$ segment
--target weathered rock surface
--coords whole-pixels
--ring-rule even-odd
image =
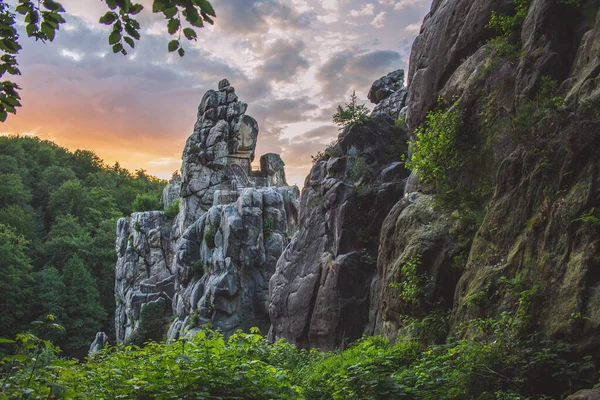
[[[175,276],[170,269],[171,257],[170,231],[161,211],[133,213],[130,221],[122,218],[118,221],[116,246],[117,260],[115,271],[115,296],[117,304],[115,315],[115,326],[118,343],[126,341],[133,336],[139,326],[141,307],[146,303],[162,298],[169,301],[174,295]],[[167,308],[165,316],[170,315]]]
[[[96,335],[94,340],[91,345],[89,350],[89,354],[91,355],[95,354],[102,349],[109,343],[108,338],[108,336],[103,332],[98,332]]]
[[[297,197],[292,188],[245,189],[235,203],[212,207],[187,229],[179,241],[174,265],[177,270],[177,292],[173,300],[174,309],[178,318],[172,324],[168,337],[175,338],[189,329],[199,328],[202,322],[210,321],[227,336],[239,329],[247,329],[256,326],[266,333],[270,325],[268,317],[268,283],[275,270],[277,260],[288,242],[288,222],[284,198]]]
[[[239,165],[248,174],[253,159],[258,133],[258,124],[253,118],[245,114],[248,104],[239,101],[232,86],[225,80],[220,82],[218,91],[210,90],[205,94],[198,109],[198,119],[194,127],[194,131],[187,141],[183,152],[180,217],[178,229],[181,233],[212,206],[215,192],[222,184],[223,180],[231,180],[235,172],[231,172],[231,164]],[[240,186],[246,182],[239,182]]]
[[[183,154],[182,176],[175,174],[163,193],[164,208],[179,198],[179,212],[173,222],[160,211],[131,214],[131,220],[121,219],[118,224],[116,245],[117,255],[115,293],[117,304],[115,320],[118,343],[131,342],[140,344],[147,340],[161,340],[168,329],[168,338],[175,338],[208,322],[228,335],[237,330],[257,326],[266,332],[270,325],[268,318],[268,283],[280,254],[297,228],[299,189],[287,186],[283,161],[279,155],[271,153],[261,157],[261,168],[258,172],[251,169],[258,132],[257,122],[246,114],[247,105],[239,101],[228,81],[222,80],[218,91],[210,90],[202,98],[194,131],[187,141]]]
[[[396,70],[377,80],[373,84],[368,95],[369,100],[376,105],[372,113],[385,113],[389,115],[395,120],[406,115],[406,101],[408,90],[404,83],[404,70]]]
[[[376,272],[375,260],[381,223],[394,203],[401,197],[407,172],[398,160],[406,148],[406,134],[394,125],[394,121],[386,114],[374,114],[368,123],[347,128],[339,135],[338,143],[342,156],[317,160],[306,180],[300,203],[299,230],[279,259],[276,271],[270,282],[270,298],[269,311],[272,324],[271,339],[284,338],[301,346],[328,349],[343,345],[361,336],[368,321],[369,299],[369,285]]]
[[[164,189],[162,195],[161,201],[165,210],[173,201],[180,199],[181,185],[181,175],[177,172],[175,172],[172,177],[169,181],[168,185]]]
[[[585,390],[581,390],[567,397],[566,400],[599,400],[600,398],[600,389],[589,390],[587,389]]]
[[[453,266],[454,258],[466,250],[457,237],[457,219],[447,214],[436,205],[434,196],[413,192],[395,204],[383,223],[381,231],[379,252],[377,260],[378,271],[372,287],[373,298],[371,305],[370,325],[367,332],[371,334],[382,334],[392,340],[401,335],[404,327],[399,319],[399,315],[409,315],[416,318],[422,318],[431,312],[448,310],[452,305],[455,287],[459,277],[459,270]],[[416,277],[423,277],[420,283],[422,290],[412,299],[403,300],[399,293],[401,289],[394,285],[403,281],[402,266],[411,260],[417,261]]]
[[[516,57],[497,55],[485,42],[496,33],[485,28],[492,10],[510,12],[510,2],[501,0],[467,1],[466,0],[435,1],[413,46],[408,77],[407,120],[410,129],[420,126],[440,95],[450,103],[454,96],[467,114],[458,138],[471,149],[464,154],[465,164],[453,177],[453,184],[464,192],[489,193],[487,206],[478,206],[484,217],[460,236],[452,234],[454,220],[463,219],[464,210],[451,205],[434,212],[417,204],[430,197],[419,192],[427,191],[436,203],[440,197],[434,188],[425,189],[414,174],[407,188],[409,196],[396,205],[384,224],[378,262],[378,285],[374,285],[371,325],[376,333],[384,333],[391,338],[402,334],[401,313],[420,317],[422,308],[413,309],[393,296],[389,284],[403,278],[398,273],[399,263],[416,254],[422,257],[421,269],[440,291],[430,299],[452,309],[451,330],[470,319],[495,317],[504,311],[514,311],[515,295],[498,284],[502,277],[519,280],[522,288],[539,287],[533,310],[536,329],[551,338],[570,341],[586,352],[599,350],[596,336],[600,330],[599,237],[597,211],[600,207],[599,153],[600,109],[600,62],[596,54],[600,48],[600,7],[596,2],[583,0],[579,7],[549,0],[532,0],[519,34],[521,47]],[[530,101],[535,101],[544,77],[555,80],[566,103],[550,113],[542,120],[525,127],[526,134],[518,134],[511,117]],[[461,261],[454,270],[448,268],[454,255]],[[426,235],[419,225],[428,224]],[[443,289],[436,282],[446,282]],[[583,316],[574,321],[573,315]]]

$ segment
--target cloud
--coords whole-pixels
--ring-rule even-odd
[[[422,7],[427,6],[425,5],[429,4],[429,0],[401,0],[395,4],[394,9],[395,11],[399,11],[407,8]]]
[[[262,53],[261,58],[266,59],[260,69],[261,76],[272,81],[283,81],[288,80],[299,72],[308,68],[309,64],[308,60],[302,54],[306,48],[306,44],[301,40],[291,41],[278,39]]]
[[[317,16],[317,19],[322,22],[327,24],[336,22],[340,19],[339,18],[336,14],[328,14],[324,15],[321,15]]]
[[[420,21],[409,25],[404,28],[404,31],[410,34],[418,34],[422,25],[422,21]]]
[[[370,16],[374,15],[374,6],[371,2],[367,4],[363,5],[361,9],[357,10],[351,10],[350,12],[350,16],[355,17],[366,16]]]
[[[217,16],[217,29],[224,33],[236,35],[253,34],[269,31],[270,27],[275,27],[286,30],[303,29],[308,28],[316,17],[315,13],[309,12],[300,12],[290,5],[276,0],[224,0],[219,4]]]
[[[345,96],[348,91],[354,89],[359,94],[365,95],[374,80],[392,70],[396,69],[401,61],[400,54],[395,51],[385,50],[370,51],[354,49],[350,49],[333,54],[324,64],[319,67],[316,75],[316,79],[322,86],[321,92],[326,99],[333,99]]]
[[[385,21],[387,13],[387,12],[383,11],[385,12],[380,12],[373,20],[371,24],[375,27],[378,28],[383,28],[385,25]]]
[[[180,162],[181,150],[193,128],[199,102],[207,89],[215,89],[219,79],[229,78],[241,101],[248,103],[248,114],[256,118],[260,126],[257,156],[269,151],[280,153],[287,165],[287,173],[289,181],[301,183],[311,165],[310,156],[323,149],[340,131],[330,122],[337,105],[348,101],[348,95],[355,89],[361,103],[367,103],[366,95],[373,81],[397,68],[405,68],[411,43],[418,28],[413,25],[427,13],[423,1],[400,0],[222,0],[215,6],[217,14],[216,25],[198,29],[198,42],[184,42],[186,56],[182,58],[167,51],[167,43],[174,37],[167,33],[165,19],[150,12],[152,0],[140,0],[149,8],[137,16],[142,28],[142,38],[127,57],[113,54],[107,40],[109,29],[96,21],[108,9],[102,1],[86,6],[81,0],[61,0],[63,6],[79,16],[69,15],[54,42],[46,45],[29,39],[21,32],[19,61],[23,76],[14,78],[22,87],[23,107],[3,125],[3,131],[15,133],[34,132],[70,149],[85,148],[92,150],[109,163],[116,161],[133,170],[141,168],[168,178]],[[402,12],[391,15],[393,4],[404,7]],[[351,28],[350,23],[362,22],[359,29]]]

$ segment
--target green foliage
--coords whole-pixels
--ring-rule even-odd
[[[168,319],[165,315],[165,303],[163,299],[155,300],[141,305],[139,323],[129,343],[140,346],[149,341],[158,342],[162,339],[165,331],[165,326],[169,323]]]
[[[115,228],[117,218],[130,215],[135,197],[141,193],[158,198],[166,182],[147,175],[142,169],[133,174],[117,165],[105,166],[100,158],[91,151],[79,150],[71,152],[50,142],[31,137],[5,136],[0,138],[0,174],[4,174],[0,180],[0,224],[7,228],[1,232],[20,239],[3,241],[3,246],[11,246],[12,250],[3,252],[5,261],[0,268],[12,268],[11,265],[20,265],[16,274],[0,275],[0,282],[15,279],[10,285],[11,296],[2,299],[8,302],[14,300],[17,304],[4,306],[1,318],[6,318],[6,323],[0,322],[0,335],[13,335],[22,330],[25,322],[50,312],[54,314],[69,328],[69,334],[52,338],[70,353],[76,350],[69,342],[71,338],[87,348],[96,331],[71,330],[80,317],[85,320],[85,314],[67,319],[64,313],[68,305],[64,277],[66,265],[76,256],[88,272],[82,272],[84,278],[92,277],[88,282],[98,295],[94,301],[103,310],[92,313],[96,321],[91,326],[112,334],[114,303]]]
[[[22,23],[17,21],[17,14],[23,17],[26,35],[42,42],[53,41],[62,24],[66,22],[64,18],[65,10],[63,6],[54,0],[20,0],[14,9],[4,1],[0,2],[0,49],[3,53],[0,62],[0,78],[7,74],[15,76],[21,74],[18,67],[17,56],[22,47],[19,43],[19,36],[15,26]],[[177,51],[180,56],[184,56],[185,52],[183,46],[182,35],[189,41],[197,41],[197,34],[195,28],[201,28],[206,24],[213,24],[216,13],[209,0],[179,0],[175,2],[166,0],[153,0],[151,12],[162,14],[167,20],[167,33],[177,37],[168,43],[168,52]],[[112,48],[113,53],[127,54],[126,45],[134,49],[136,40],[140,39],[141,26],[135,17],[144,9],[144,5],[128,0],[105,0],[108,10],[100,19],[98,23],[112,27],[108,36],[108,43]],[[9,113],[16,114],[16,108],[21,106],[19,91],[21,89],[16,83],[7,80],[0,82],[0,121],[4,123]]]
[[[356,105],[357,97],[354,91],[350,98],[350,102],[345,104],[345,106],[338,106],[336,113],[333,116],[333,122],[341,127],[341,129],[357,124],[361,124],[367,122],[369,119],[369,110],[364,104],[360,105]]]
[[[418,272],[420,263],[421,265],[420,257],[412,257],[404,262],[401,268],[402,277],[400,282],[390,284],[390,287],[396,289],[400,289],[399,297],[406,302],[416,303],[424,292],[426,288],[428,280],[427,276]]]
[[[0,335],[11,335],[15,332],[23,329],[25,321],[29,321],[32,313],[33,282],[32,267],[30,259],[27,255],[26,249],[27,243],[24,237],[20,235],[10,226],[0,224],[0,293],[3,293],[0,297]]]
[[[41,339],[31,334],[18,336],[17,341],[0,339],[0,346],[19,346],[16,350],[4,354],[0,364],[1,397],[6,394],[10,398],[27,392],[32,399],[48,398],[51,393],[56,397],[71,399],[101,398],[164,399],[315,399],[393,399],[408,398],[418,400],[449,399],[500,399],[561,398],[593,382],[595,366],[590,357],[577,357],[566,344],[543,340],[534,335],[524,335],[522,330],[512,329],[520,317],[518,311],[505,313],[499,318],[474,323],[494,327],[492,334],[483,340],[454,340],[441,345],[427,345],[409,337],[392,344],[382,337],[365,337],[345,349],[324,353],[314,350],[302,350],[282,340],[269,344],[255,327],[248,333],[237,332],[226,341],[219,332],[204,329],[193,336],[166,344],[150,342],[141,348],[135,346],[107,347],[83,363],[67,362],[57,358],[57,350],[46,338],[48,331],[60,327],[52,321],[37,325],[41,331]],[[445,324],[448,317],[440,314],[425,318],[421,324],[432,329],[438,324]],[[522,298],[530,297],[521,293]]]
[[[585,224],[598,225],[600,225],[600,218],[594,215],[594,208],[591,208],[591,209],[584,213],[578,218],[573,221],[577,222],[581,222]]]
[[[263,359],[270,347],[262,337],[255,333],[237,333],[225,341],[222,335],[217,332],[201,331],[192,338],[168,344],[149,343],[142,349],[131,347],[105,349],[86,363],[71,369],[69,374],[64,374],[59,383],[71,389],[72,398],[124,398],[147,399],[153,398],[172,399],[178,398],[215,399],[300,399],[299,389],[291,383],[288,371],[268,363]]]
[[[134,212],[156,211],[160,209],[160,201],[159,197],[154,194],[138,194],[132,204],[132,208]]]
[[[514,12],[510,15],[505,15],[499,14],[495,11],[492,11],[490,19],[486,27],[495,30],[503,37],[507,38],[515,34],[517,34],[526,17],[529,6],[531,0],[513,0]]]
[[[180,199],[176,199],[169,204],[164,211],[164,215],[167,219],[171,220],[175,218],[175,217],[179,212]]]
[[[406,130],[407,128],[406,116],[402,116],[397,119],[395,119],[395,126],[401,129]]]
[[[76,349],[88,347],[91,339],[102,327],[102,322],[105,317],[105,312],[100,303],[99,294],[94,280],[90,272],[86,267],[82,260],[75,254],[66,263],[63,268],[62,278],[65,287],[64,300],[63,304],[65,317],[64,324],[68,334],[68,341],[65,345],[66,348]]]
[[[337,141],[337,140],[331,142],[323,151],[319,151],[316,156],[311,156],[313,165],[322,160],[326,160],[330,158],[343,156],[343,153]]]
[[[274,222],[273,218],[269,217],[268,217],[263,220],[263,237],[266,238],[271,235],[274,231]]]
[[[557,95],[557,82],[546,76],[543,76],[538,83],[538,90],[535,96],[523,105],[513,114],[500,121],[499,125],[507,128],[508,132],[518,141],[533,141],[537,131],[543,131],[546,125],[552,122],[552,118],[563,105],[564,99]]]
[[[443,100],[439,98],[438,103],[439,108],[428,113],[425,120],[425,125],[417,128],[414,132],[415,139],[409,143],[410,151],[410,156],[406,163],[406,168],[417,171],[422,181],[430,183],[440,183],[445,181],[449,171],[459,168],[463,163],[458,147],[458,135],[463,123],[463,113],[456,101],[450,109],[441,108]]]
[[[372,169],[369,165],[365,157],[358,156],[351,160],[351,165],[348,171],[348,177],[350,181],[356,182],[366,174],[372,171]]]
[[[497,66],[502,61],[507,59],[516,62],[519,55],[519,51],[521,47],[520,38],[520,30],[528,11],[531,0],[512,0],[513,6],[513,11],[509,14],[500,14],[493,10],[491,16],[486,28],[492,29],[496,31],[499,35],[488,40],[487,48],[492,56],[491,60],[482,70],[482,74],[485,75]]]

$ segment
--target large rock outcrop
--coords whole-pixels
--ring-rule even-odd
[[[427,188],[417,183],[419,176],[411,175],[408,197],[395,206],[384,225],[378,259],[379,283],[373,292],[372,325],[375,333],[384,333],[392,339],[402,334],[402,314],[422,316],[423,308],[414,309],[391,295],[389,287],[400,279],[399,266],[412,256],[421,255],[420,271],[435,283],[430,302],[452,310],[451,330],[474,318],[488,318],[516,309],[515,289],[508,290],[504,281],[519,282],[520,291],[537,286],[538,294],[533,301],[534,328],[550,338],[572,341],[583,351],[599,351],[595,338],[600,328],[599,237],[600,182],[599,178],[600,124],[600,60],[597,56],[600,46],[600,7],[597,2],[584,0],[579,4],[547,0],[530,0],[524,21],[508,39],[516,49],[512,54],[487,42],[499,34],[486,27],[492,10],[512,15],[511,2],[502,0],[467,1],[463,0],[435,0],[413,47],[410,60],[407,120],[410,130],[422,125],[429,110],[433,109],[439,96],[465,110],[464,122],[457,136],[464,162],[448,184],[454,193],[455,205],[447,201],[447,188]],[[418,206],[430,202],[441,205],[433,214],[431,208]],[[469,226],[460,226],[467,219]]]
[[[271,339],[284,338],[300,346],[330,349],[344,345],[361,336],[368,321],[370,283],[376,272],[375,260],[381,224],[392,206],[402,195],[407,173],[402,162],[397,161],[406,150],[406,133],[395,126],[393,118],[378,112],[368,122],[346,128],[339,136],[334,156],[327,156],[316,161],[307,178],[300,202],[299,230],[281,256],[270,282],[270,300],[269,309],[272,325]]]
[[[179,199],[179,213],[173,219],[160,211],[133,213],[130,220],[122,219],[118,221],[116,250],[117,254],[115,294],[117,302],[115,321],[118,343],[142,343],[147,340],[160,340],[168,333],[169,339],[192,332],[208,321],[227,336],[237,330],[257,326],[266,332],[270,325],[268,318],[268,282],[274,271],[277,260],[295,230],[298,212],[298,188],[287,186],[283,160],[275,153],[261,157],[261,170],[252,170],[251,165],[257,140],[258,126],[255,120],[246,114],[247,104],[240,102],[228,81],[222,80],[217,91],[211,90],[204,95],[198,110],[198,119],[183,152],[182,175],[175,174],[163,192],[164,209]]]

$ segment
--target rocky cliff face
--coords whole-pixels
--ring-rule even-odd
[[[277,153],[261,156],[261,170],[256,172],[251,169],[258,133],[257,121],[245,114],[248,105],[239,101],[228,81],[222,80],[218,91],[208,90],[199,106],[198,119],[183,152],[182,175],[175,174],[162,194],[165,208],[179,198],[179,213],[174,218],[159,211],[133,213],[130,220],[122,219],[118,221],[116,250],[118,255],[115,291],[117,306],[115,321],[118,342],[142,343],[148,339],[161,340],[168,331],[168,339],[193,332],[208,321],[228,335],[239,329],[257,326],[266,332],[270,325],[268,318],[268,282],[274,271],[277,260],[296,228],[299,189],[287,186],[283,162]]]
[[[517,304],[514,291],[536,288],[532,311],[534,327],[549,337],[575,341],[585,351],[598,350],[595,338],[600,327],[599,247],[600,243],[600,181],[598,176],[600,147],[600,56],[600,16],[598,3],[594,1],[568,2],[541,0],[526,1],[524,17],[502,41],[487,41],[500,34],[486,27],[493,9],[503,15],[514,16],[514,3],[502,0],[467,1],[463,0],[435,0],[414,44],[410,60],[407,122],[411,130],[424,123],[426,113],[434,108],[439,95],[450,105],[455,98],[465,114],[461,129],[456,133],[464,162],[444,188],[421,185],[416,175],[411,176],[406,197],[395,205],[383,224],[378,259],[379,285],[374,293],[371,314],[375,333],[383,333],[392,339],[402,334],[403,321],[399,314],[421,317],[427,308],[451,309],[451,329],[470,319],[494,317],[503,311],[513,312]],[[399,267],[417,255],[421,261],[418,271],[427,277],[428,288],[418,307],[400,299],[389,285],[405,279]],[[455,202],[448,201],[448,188],[453,193]]]
[[[300,346],[330,349],[341,346],[361,336],[368,321],[370,284],[376,273],[375,261],[381,224],[391,207],[402,195],[407,172],[399,159],[406,151],[406,133],[394,125],[394,119],[385,114],[375,113],[369,122],[347,128],[340,134],[336,145],[328,149],[315,163],[306,180],[300,203],[299,230],[279,259],[275,273],[271,279],[269,311],[272,325],[271,339],[284,338]]]

